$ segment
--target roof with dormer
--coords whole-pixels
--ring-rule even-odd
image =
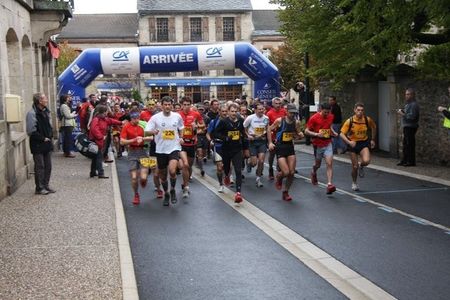
[[[251,0],[201,0],[203,1],[195,0],[137,0],[137,9],[139,14],[151,14],[172,13],[170,14],[179,13],[203,13],[205,12],[212,13],[241,12],[252,11]]]

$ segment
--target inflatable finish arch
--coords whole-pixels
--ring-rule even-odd
[[[172,46],[157,46],[124,48],[86,49],[76,59],[58,78],[59,95],[69,93],[73,95],[75,99],[85,97],[85,88],[100,74],[130,74],[164,72],[179,72],[230,69],[239,68],[255,82],[253,96],[266,100],[279,96],[280,88],[278,81],[279,77],[278,69],[252,45],[248,43],[219,44]]]

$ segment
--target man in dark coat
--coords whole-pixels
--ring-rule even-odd
[[[52,167],[51,160],[51,153],[53,150],[52,138],[53,134],[52,126],[50,120],[50,112],[47,107],[49,101],[44,93],[37,93],[33,95],[33,105],[31,110],[27,113],[26,120],[26,129],[30,139],[30,148],[33,155],[35,176],[35,194],[45,195],[56,192],[49,185]]]

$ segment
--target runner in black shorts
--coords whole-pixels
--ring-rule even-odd
[[[164,96],[161,101],[163,111],[152,116],[146,127],[145,131],[149,134],[155,136],[157,164],[160,181],[165,193],[163,203],[164,207],[169,205],[169,199],[172,204],[177,204],[177,199],[175,190],[176,182],[176,171],[178,163],[182,140],[180,136],[181,132],[183,129],[183,121],[180,115],[171,111],[173,100],[168,96]],[[168,168],[170,179],[170,195],[168,190],[167,173]]]
[[[291,201],[292,197],[288,193],[289,189],[292,184],[295,172],[296,163],[296,159],[293,141],[296,135],[300,138],[305,137],[301,131],[300,121],[296,120],[295,115],[299,112],[294,104],[288,104],[287,109],[287,115],[284,117],[276,119],[271,128],[276,134],[275,144],[271,142],[269,145],[269,149],[273,150],[274,148],[277,158],[278,164],[280,171],[276,176],[275,185],[278,190],[281,190],[283,185],[283,178],[286,178],[285,185],[282,195],[282,199],[286,201]]]

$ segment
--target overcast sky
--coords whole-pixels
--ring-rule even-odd
[[[75,8],[74,13],[79,14],[111,13],[129,13],[136,12],[136,0],[75,0]],[[276,9],[277,5],[269,4],[269,0],[251,0],[254,9]]]

